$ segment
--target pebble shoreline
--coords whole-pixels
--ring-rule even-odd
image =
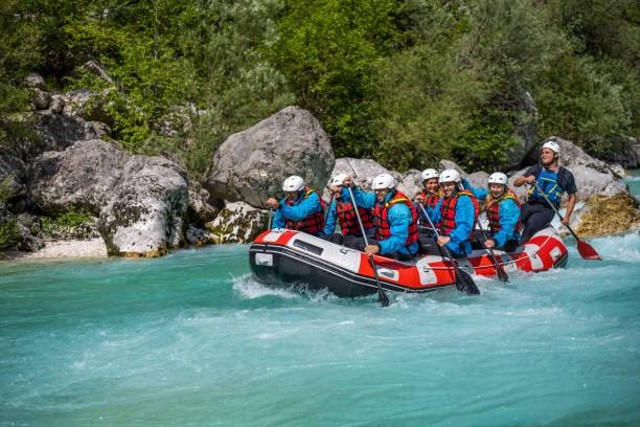
[[[53,241],[46,242],[44,248],[36,252],[17,252],[5,253],[3,258],[0,258],[3,261],[25,261],[46,259],[87,258],[107,258],[107,250],[102,237],[90,240]]]

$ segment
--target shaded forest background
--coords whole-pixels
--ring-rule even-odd
[[[24,77],[34,71],[45,77],[47,90],[63,92],[83,88],[103,94],[93,99],[97,119],[110,125],[114,139],[130,153],[166,154],[181,162],[195,178],[205,173],[213,151],[228,135],[251,126],[289,104],[309,109],[329,133],[336,156],[372,158],[387,167],[399,170],[435,166],[440,158],[450,158],[469,170],[498,168],[505,163],[505,149],[515,143],[514,130],[525,118],[526,105],[535,102],[538,137],[557,135],[569,139],[596,157],[606,159],[640,134],[640,3],[636,0],[241,0],[226,1],[186,0],[5,0],[0,3],[0,145],[18,147],[30,136],[28,119],[29,91],[24,85]],[[189,124],[170,137],[160,130],[171,115],[187,117]],[[115,81],[113,85],[83,67],[90,60],[100,63]]]

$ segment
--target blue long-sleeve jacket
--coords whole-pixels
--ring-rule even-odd
[[[286,219],[293,221],[300,221],[317,212],[322,212],[322,207],[319,196],[314,192],[305,198],[305,191],[301,190],[293,204],[290,207],[286,202],[286,198],[281,199],[280,204],[274,215],[273,228],[285,228]]]
[[[475,225],[475,209],[470,197],[463,195],[458,198],[455,210],[455,221],[456,225],[449,235],[451,239],[447,246],[452,251],[459,256],[465,256],[471,253],[472,250],[469,238]],[[441,199],[433,210],[432,221],[436,224],[441,223],[441,205],[445,199]]]
[[[497,247],[503,247],[508,240],[513,240],[520,241],[520,234],[515,230],[520,216],[520,209],[515,200],[508,198],[500,201],[498,213],[499,213],[500,230],[492,235]]]
[[[501,229],[496,233],[492,233],[492,238],[496,241],[496,246],[501,247],[509,240],[514,240],[519,241],[520,237],[519,233],[516,230],[517,224],[520,217],[520,209],[516,202],[512,199],[502,199],[500,203],[498,212],[499,216],[499,221]],[[487,198],[489,191],[483,188],[479,189],[473,187],[465,180],[463,180],[463,186],[474,194],[478,200],[483,201]]]
[[[390,227],[390,237],[386,239],[377,241],[380,248],[380,254],[384,255],[395,252],[399,252],[408,256],[416,254],[418,249],[418,243],[415,242],[405,247],[405,243],[409,236],[409,228],[412,219],[411,210],[404,203],[395,203],[388,209],[388,219]],[[372,209],[378,203],[375,194],[363,191],[355,186],[353,193],[356,204],[365,208]],[[392,199],[395,193],[390,191],[385,197],[384,204]],[[342,194],[348,196],[348,189],[344,188]]]

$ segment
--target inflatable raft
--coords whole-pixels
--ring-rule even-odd
[[[297,287],[314,291],[325,289],[340,297],[356,297],[376,293],[378,288],[373,269],[367,255],[357,250],[343,247],[302,232],[286,229],[274,230],[262,232],[250,246],[249,257],[252,271],[257,280],[269,286]],[[420,293],[444,288],[456,284],[455,268],[449,259],[440,255],[418,255],[414,262],[403,262],[381,256],[373,256],[382,289],[393,292]],[[506,272],[520,271],[529,272],[538,272],[565,266],[567,259],[567,248],[552,228],[547,228],[539,232],[513,252],[493,251],[498,262]],[[470,274],[492,277],[497,275],[496,265],[485,249],[477,249],[468,258],[458,260],[459,267]]]

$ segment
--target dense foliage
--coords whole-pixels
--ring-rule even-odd
[[[10,198],[11,194],[9,187],[9,179],[7,178],[0,180],[0,250],[3,250],[12,246],[16,242],[19,232],[16,220],[12,215],[9,215],[5,208],[5,202]]]
[[[45,76],[48,90],[89,89],[98,93],[89,106],[95,117],[110,124],[115,139],[130,152],[172,155],[196,175],[204,173],[213,150],[230,134],[247,127],[288,105],[297,104],[312,111],[330,135],[336,155],[374,158],[385,166],[399,169],[431,166],[444,156],[472,169],[501,167],[505,160],[505,148],[515,143],[514,130],[530,119],[534,100],[539,137],[559,134],[602,158],[640,134],[640,4],[635,0],[358,0],[153,0],[138,2],[119,0],[6,0],[0,4],[0,143],[7,146],[24,137],[24,121],[15,119],[14,113],[27,109],[28,94],[23,85],[24,77],[33,70]],[[87,68],[88,60],[102,65],[111,78],[105,78]]]

